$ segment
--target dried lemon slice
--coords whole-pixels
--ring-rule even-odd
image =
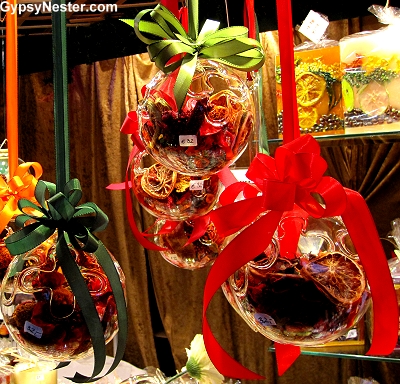
[[[359,95],[359,101],[361,109],[367,114],[372,116],[379,115],[384,113],[389,103],[389,97],[385,87],[374,80],[367,85],[365,87]]]
[[[176,182],[177,177],[177,173],[167,168],[162,165],[157,163],[148,168],[145,169],[141,179],[141,186],[144,191],[151,196],[157,199],[163,199],[169,196],[173,190]]]
[[[326,81],[321,77],[311,72],[303,72],[296,77],[296,89],[297,101],[300,106],[305,107],[309,107],[314,105],[321,99],[323,95],[326,90]]]
[[[299,124],[301,128],[310,128],[314,126],[317,123],[318,119],[318,113],[317,108],[311,107],[298,107],[298,110]]]
[[[362,268],[357,262],[338,252],[333,253],[322,253],[317,257],[307,260],[301,260],[302,268],[300,271],[301,275],[307,279],[313,281],[316,285],[331,301],[345,305],[352,304],[361,298],[366,286],[366,279]]]

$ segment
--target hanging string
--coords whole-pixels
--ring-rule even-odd
[[[52,21],[53,33],[52,37],[53,49],[53,68],[54,72],[53,76],[54,88],[54,120],[55,134],[56,178],[56,186],[58,192],[62,191],[69,180],[70,173],[69,154],[69,130],[68,107],[67,55],[66,28],[66,12],[52,12]],[[65,4],[65,0],[54,0],[52,4]]]
[[[6,63],[5,67],[6,73],[6,126],[8,146],[9,168],[10,179],[13,176],[18,166],[18,75],[17,30],[17,13],[11,10],[16,8],[16,0],[12,0],[10,3],[10,10],[7,11],[6,18]]]
[[[227,26],[230,27],[229,14],[228,6],[227,1],[228,0],[225,0],[226,15],[227,21]],[[251,37],[250,35],[249,37]]]

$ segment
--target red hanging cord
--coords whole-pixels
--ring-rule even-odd
[[[250,38],[256,39],[256,22],[255,15],[254,0],[245,0],[243,13],[244,25],[245,26],[247,27],[249,31],[248,36]]]
[[[292,19],[291,0],[276,0],[277,12],[279,40],[280,58],[282,85],[283,122],[283,145],[299,137],[300,133],[297,106],[294,61],[294,49],[293,34]]]
[[[179,1],[177,0],[161,0],[161,4],[164,6],[178,18],[179,18],[179,7],[178,5]]]

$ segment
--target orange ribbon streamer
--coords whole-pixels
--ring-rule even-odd
[[[8,148],[9,160],[9,172],[11,178],[18,167],[18,64],[17,41],[18,37],[17,32],[17,12],[12,12],[12,9],[16,9],[16,0],[10,0],[10,9],[7,13],[6,18],[6,121]]]
[[[21,199],[33,200],[36,185],[43,172],[42,167],[38,162],[28,162],[20,165],[16,169],[13,177],[7,182],[2,178],[0,178],[0,232],[4,229],[12,218],[16,215],[21,214],[21,213],[18,207],[18,201]],[[34,171],[34,175],[28,172],[31,167]]]

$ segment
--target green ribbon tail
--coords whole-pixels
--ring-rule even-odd
[[[75,296],[91,337],[94,355],[94,364],[93,371],[90,377],[84,376],[79,373],[75,373],[74,377],[68,379],[78,383],[92,382],[97,380],[95,377],[101,373],[105,365],[106,357],[106,352],[103,328],[101,323],[94,303],[84,279],[76,262],[69,249],[65,238],[65,234],[61,232],[58,237],[56,252],[62,270],[71,289]]]
[[[197,58],[198,54],[196,52],[193,56],[188,54],[183,58],[182,65],[179,71],[174,88],[174,94],[177,105],[178,110],[181,110],[189,89],[196,68]]]
[[[99,263],[100,264],[109,280],[114,296],[117,308],[118,324],[117,345],[117,349],[115,353],[114,360],[106,375],[115,369],[123,358],[124,352],[126,347],[128,332],[128,325],[127,310],[124,291],[120,278],[115,265],[108,251],[101,241],[99,241],[99,246],[95,254]]]
[[[38,246],[45,241],[55,232],[55,228],[50,228],[44,225],[39,222],[35,222],[27,226],[16,232],[15,232],[5,239],[5,243],[10,253],[15,256],[28,252]]]

